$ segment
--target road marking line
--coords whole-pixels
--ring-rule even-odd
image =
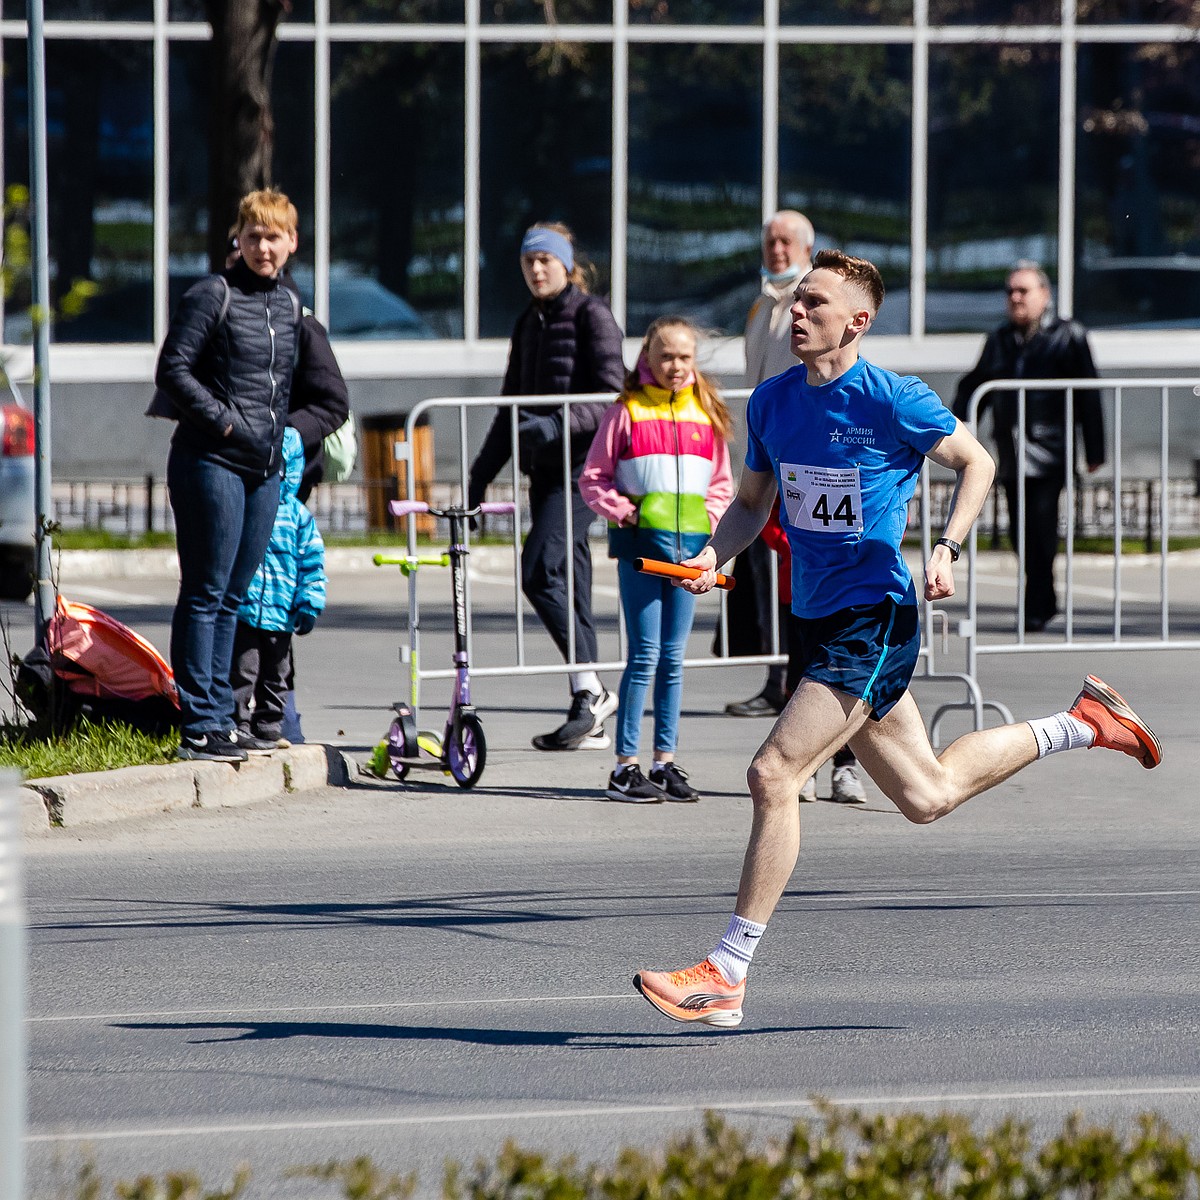
[[[514,581],[513,575],[496,575],[468,568],[468,576],[471,581],[485,584],[511,586]],[[619,597],[619,588],[593,582],[591,588],[593,594],[609,597]]]
[[[349,1005],[334,1004],[305,1006],[194,1009],[190,1010],[158,1010],[139,1012],[62,1014],[26,1017],[26,1024],[157,1019],[252,1014],[268,1015],[290,1013],[377,1011],[434,1007],[468,1007],[486,1005],[573,1003],[638,999],[633,993],[519,997],[484,997],[468,999],[389,1002]],[[1181,898],[1200,896],[1200,889],[1165,889],[1148,891],[1040,892],[976,894],[946,894],[930,893],[799,895],[789,898],[802,904],[822,903],[842,906],[886,902],[904,902],[953,903],[1006,900],[1054,900]],[[120,927],[137,928],[149,923],[145,918]],[[780,911],[801,911],[800,905]]]
[[[1076,583],[1072,584],[1072,593],[1104,599],[1111,600],[1113,596],[1113,588]],[[1158,604],[1162,598],[1159,594],[1146,594],[1127,591],[1123,589],[1121,593],[1122,602]],[[993,585],[1003,585],[1011,590],[1015,588],[1015,581],[1013,577],[998,576],[980,573],[977,577],[978,582]],[[1065,590],[1065,580],[1062,586]]]
[[[459,1007],[489,1005],[542,1004],[546,1003],[631,1000],[642,999],[635,993],[570,996],[513,997],[393,1002],[345,1005],[336,1004],[266,1008],[262,1007],[151,1011],[147,1012],[74,1014],[28,1017],[26,1024],[101,1021],[118,1021],[209,1016],[270,1015],[290,1013],[353,1012],[438,1007]]]
[[[121,591],[90,585],[78,585],[72,584],[69,589],[71,595],[86,600],[96,600],[104,602],[124,602],[132,604],[157,605],[170,604],[171,602],[158,596],[126,591]]]
[[[733,1112],[766,1109],[814,1110],[820,1102],[811,1099],[717,1100],[682,1104],[594,1106],[590,1108],[461,1113],[336,1119],[248,1124],[177,1126],[122,1130],[90,1130],[65,1133],[26,1135],[26,1144],[78,1141],[99,1141],[235,1134],[282,1133],[304,1131],[429,1126],[469,1123],[487,1123],[699,1113],[710,1110]],[[838,1108],[977,1103],[1005,1103],[1044,1100],[1092,1100],[1176,1096],[1200,1096],[1200,1084],[1184,1086],[1072,1089],[1029,1091],[940,1093],[829,1098],[823,1102]]]

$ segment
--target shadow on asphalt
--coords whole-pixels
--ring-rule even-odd
[[[901,1026],[850,1024],[766,1027],[730,1030],[697,1029],[665,1030],[660,1033],[498,1029],[300,1021],[235,1021],[227,1022],[135,1022],[114,1024],[112,1028],[137,1031],[224,1032],[234,1036],[190,1039],[191,1044],[280,1040],[301,1037],[446,1042],[480,1046],[515,1047],[557,1047],[587,1049],[661,1048],[672,1044],[689,1044],[716,1036],[728,1038],[796,1033],[830,1033],[898,1030]]]

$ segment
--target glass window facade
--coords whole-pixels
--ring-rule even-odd
[[[838,245],[878,261],[890,294],[877,331],[919,342],[929,334],[981,332],[1001,319],[1003,273],[1019,257],[1041,261],[1056,284],[1061,309],[1098,328],[1161,330],[1200,325],[1200,67],[1192,0],[1077,0],[1071,21],[1058,0],[518,0],[296,0],[281,25],[272,83],[271,179],[294,197],[302,217],[295,277],[340,341],[395,342],[398,368],[418,342],[505,339],[526,297],[516,260],[522,230],[535,220],[565,220],[597,270],[597,284],[632,337],[663,311],[682,311],[715,331],[737,335],[757,286],[759,224],[775,207],[798,207],[813,219],[819,246]],[[53,339],[96,344],[154,343],[181,288],[207,270],[210,60],[203,0],[46,0]],[[22,3],[3,0],[4,342],[29,341],[27,86]]]
[[[1059,82],[1059,49],[1036,45],[936,46],[930,54],[930,124],[928,148],[928,230],[926,328],[931,332],[958,332],[989,329],[1004,316],[998,286],[1008,266],[1021,258],[1037,261],[1056,277],[1060,127],[1045,116],[1057,109]]]

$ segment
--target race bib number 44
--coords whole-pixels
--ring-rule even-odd
[[[834,469],[812,466],[780,463],[780,476],[783,503],[788,523],[797,529],[838,534],[862,533],[863,527],[860,480],[858,467]]]

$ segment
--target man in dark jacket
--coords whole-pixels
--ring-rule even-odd
[[[1097,377],[1085,330],[1076,322],[1056,317],[1050,312],[1051,294],[1048,276],[1035,263],[1021,262],[1009,274],[1006,286],[1008,321],[988,336],[978,363],[959,383],[953,408],[956,416],[965,420],[971,394],[984,382],[1001,379],[1089,379]],[[1058,546],[1059,507],[1068,469],[1076,469],[1066,458],[1066,393],[1058,388],[1026,392],[1024,499],[1025,561],[1025,632],[1040,632],[1058,612],[1052,569]],[[1005,489],[1014,547],[1017,541],[1019,459],[1018,454],[1018,394],[1016,390],[988,393],[980,403],[980,415],[990,407],[998,456],[998,476]],[[1098,391],[1073,392],[1073,419],[1081,433],[1088,470],[1092,473],[1105,463],[1103,414]]]
[[[246,587],[263,558],[278,507],[284,432],[301,319],[300,302],[279,278],[297,243],[297,211],[284,194],[267,189],[244,196],[239,209],[238,234],[241,258],[219,275],[210,276],[188,289],[174,314],[159,356],[152,413],[177,420],[168,461],[168,489],[175,520],[181,582],[172,623],[171,659],[182,710],[179,758],[238,762],[247,756],[236,740],[230,672],[237,613]]]

